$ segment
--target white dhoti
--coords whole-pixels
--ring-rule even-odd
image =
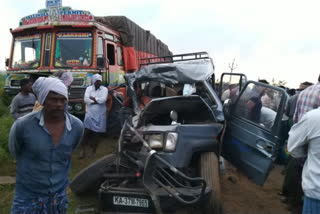
[[[93,114],[91,111],[87,112],[85,116],[84,123],[85,128],[89,129],[95,132],[106,132],[106,107],[104,109],[98,104],[92,106],[92,110],[95,112]],[[104,102],[104,106],[106,106],[106,105]],[[98,108],[93,108],[96,107]]]

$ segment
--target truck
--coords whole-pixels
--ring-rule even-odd
[[[104,16],[100,17],[92,15],[89,11],[81,10],[74,10],[69,7],[63,7],[61,1],[51,1],[47,0],[45,9],[38,10],[38,13],[26,16],[20,20],[19,25],[16,29],[10,29],[12,36],[12,40],[10,56],[6,61],[7,73],[5,84],[5,92],[10,95],[14,95],[18,93],[20,89],[20,80],[24,78],[30,78],[34,80],[40,76],[48,76],[63,71],[69,71],[73,74],[74,80],[69,91],[69,99],[68,108],[69,112],[78,116],[83,116],[85,112],[85,107],[83,99],[86,87],[92,84],[92,75],[98,73],[103,76],[103,84],[111,90],[124,83],[124,74],[137,71],[142,58],[146,58],[172,54],[167,45],[162,42],[158,39],[149,31],[144,29],[128,18],[124,16]],[[109,95],[107,105],[109,114],[112,113],[114,100],[114,96]],[[117,90],[118,98],[126,99],[126,88],[122,87]]]

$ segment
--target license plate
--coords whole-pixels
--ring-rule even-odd
[[[137,207],[141,207],[148,208],[149,206],[148,200],[146,199],[139,198],[127,197],[117,196],[113,196],[113,204],[116,205],[132,206]]]

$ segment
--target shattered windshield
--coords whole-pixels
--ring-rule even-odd
[[[41,35],[39,34],[35,34],[33,35],[23,36],[19,36],[15,38],[14,42],[14,46],[12,63],[12,67],[15,68],[38,68],[40,63],[41,40]]]
[[[55,67],[76,67],[78,66],[83,67],[87,67],[91,65],[92,61],[92,33],[88,32],[59,32],[57,35],[56,49],[55,54]]]

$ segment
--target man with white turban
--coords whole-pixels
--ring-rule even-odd
[[[92,85],[87,88],[85,92],[84,100],[86,104],[86,112],[84,121],[85,131],[83,139],[81,146],[80,158],[85,158],[85,148],[88,143],[90,138],[90,145],[92,149],[92,155],[95,155],[97,147],[97,140],[95,139],[99,133],[103,133],[106,132],[106,119],[107,107],[106,105],[108,93],[108,89],[102,85],[102,76],[98,74],[94,74],[92,78]]]
[[[81,121],[67,112],[66,107],[68,99],[68,93],[67,88],[60,79],[40,77],[33,85],[33,89],[37,96],[40,104],[43,105],[43,109],[39,111],[31,113],[17,119],[11,128],[9,139],[9,149],[11,154],[17,161],[16,177],[15,194],[10,214],[29,213],[36,213],[65,214],[68,204],[66,189],[69,183],[68,176],[71,165],[71,153],[77,146],[82,138],[84,127]]]
[[[69,90],[73,81],[73,77],[71,72],[62,72],[64,71],[60,72],[54,73],[53,77],[56,77],[60,79],[64,84],[67,88]],[[36,101],[35,105],[34,103],[33,111],[38,111],[42,109],[44,107],[38,102],[40,101]],[[37,86],[33,86],[33,90],[37,90],[38,86],[36,85]],[[37,92],[34,91],[34,92],[37,96]],[[40,82],[42,81],[38,81],[38,85]],[[43,78],[45,77],[41,77],[39,78]],[[67,107],[66,105],[66,109],[68,109]]]

